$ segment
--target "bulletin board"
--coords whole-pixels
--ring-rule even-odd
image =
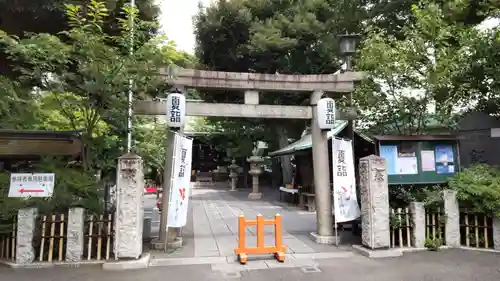
[[[378,141],[378,154],[386,160],[389,184],[434,184],[445,183],[449,177],[454,176],[460,169],[460,162],[458,158],[458,142],[455,140],[443,140],[421,141],[415,140],[411,141],[399,140],[400,141],[392,140],[388,141]]]

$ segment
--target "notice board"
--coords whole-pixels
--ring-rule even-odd
[[[389,184],[393,185],[398,184],[434,184],[445,183],[450,176],[454,176],[460,169],[460,162],[458,158],[458,141],[449,139],[441,140],[438,139],[434,140],[431,139],[423,140],[414,139],[410,140],[399,140],[395,139],[385,140],[377,140],[377,148],[378,154],[386,160]]]

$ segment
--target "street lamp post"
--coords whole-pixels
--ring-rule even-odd
[[[346,34],[339,36],[340,40],[340,53],[344,56],[345,60],[346,67],[345,71],[352,71],[352,55],[356,52],[357,42],[361,34]],[[353,149],[354,152],[354,120],[348,120],[348,127],[349,137],[352,141]],[[353,107],[352,92],[350,94],[350,107]]]
[[[127,152],[130,153],[132,146],[132,127],[133,109],[132,105],[133,101],[133,82],[134,82],[132,78],[129,79],[128,100],[127,125]],[[134,51],[134,30],[135,12],[132,12],[132,15],[130,15],[130,39],[129,54],[132,58]],[[130,0],[130,5],[132,9],[135,8],[135,0]]]
[[[340,35],[340,53],[344,56],[346,67],[345,71],[352,71],[352,57],[356,51],[357,43],[360,37],[360,34],[350,34],[346,33],[345,35]],[[351,118],[348,122],[348,130],[349,138],[352,140],[353,154],[355,157],[355,139],[354,126],[354,122]],[[355,221],[353,224],[353,233],[357,233],[358,225]],[[351,91],[350,96],[350,106],[352,110],[353,104],[353,95]],[[354,156],[354,165],[356,168],[356,161]],[[357,178],[356,181],[357,184]]]

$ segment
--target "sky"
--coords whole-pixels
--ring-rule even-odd
[[[163,33],[167,35],[169,39],[174,41],[179,49],[190,53],[194,53],[195,39],[193,32],[192,17],[198,12],[198,3],[202,3],[204,6],[208,6],[214,0],[159,0],[162,13],[160,17],[161,29]]]

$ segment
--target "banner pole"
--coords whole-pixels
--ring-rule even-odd
[[[333,213],[334,219],[334,226],[335,244],[338,248],[338,227],[336,213],[336,208],[338,208],[338,202],[336,194],[335,181],[335,172],[337,164],[337,151],[335,143],[336,137],[337,136],[333,136],[332,139],[332,152],[333,156],[332,163],[332,177],[333,181],[332,186],[334,214]]]
[[[166,220],[167,223],[165,224],[166,230],[166,237],[164,241],[164,252],[167,252],[168,246],[168,233],[169,235],[168,219],[169,209],[171,205],[172,196],[172,192],[174,183],[175,175],[175,167],[177,163],[177,148],[177,144],[179,140],[178,137],[178,133],[176,132],[175,131],[173,135],[174,139],[172,143],[173,146],[172,151],[173,151],[172,156],[170,178],[170,184],[168,192],[169,197],[168,199],[168,203],[165,210],[165,206],[162,207],[164,213],[166,209],[168,213],[164,214],[167,215]]]

